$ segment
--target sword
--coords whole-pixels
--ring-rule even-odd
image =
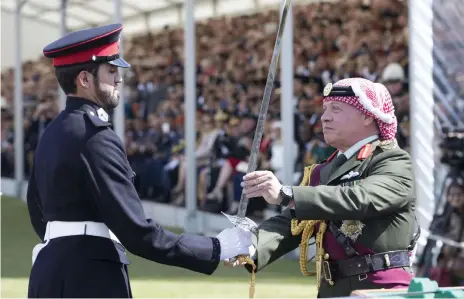
[[[291,0],[285,0],[282,14],[278,29],[277,36],[269,69],[265,89],[260,109],[256,128],[251,150],[247,173],[252,172],[256,170],[260,146],[264,129],[264,124],[274,83],[274,81],[281,45],[281,41],[286,21],[287,13],[291,3]],[[249,199],[245,197],[243,192],[242,192],[237,214],[236,216],[228,215],[223,213],[233,225],[243,229],[248,230],[257,235],[257,226],[255,222],[246,217],[246,213]]]

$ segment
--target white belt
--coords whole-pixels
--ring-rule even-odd
[[[87,235],[101,237],[111,239],[119,243],[121,242],[118,239],[109,229],[104,223],[88,221],[76,222],[52,221],[47,223],[46,231],[44,239],[46,241],[56,238],[68,236]]]
[[[73,222],[53,221],[47,223],[46,232],[44,238],[45,243],[40,243],[36,245],[33,249],[32,256],[32,263],[33,265],[38,255],[43,248],[48,244],[51,239],[68,236],[87,235],[101,237],[111,239],[119,243],[121,242],[118,239],[109,229],[104,223],[94,222],[89,221],[77,222]]]

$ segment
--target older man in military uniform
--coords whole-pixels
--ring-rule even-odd
[[[248,252],[248,248],[251,244],[251,233],[235,228],[224,230],[216,237],[177,235],[166,230],[152,220],[146,220],[140,200],[133,185],[134,174],[127,160],[123,144],[111,127],[106,110],[116,107],[119,103],[118,84],[122,81],[118,67],[128,68],[129,64],[119,55],[119,36],[123,28],[119,23],[70,33],[44,48],[44,55],[53,59],[57,80],[67,96],[66,107],[54,121],[49,124],[36,149],[33,168],[28,187],[27,202],[33,228],[43,243],[37,245],[33,251],[33,266],[30,276],[28,297],[132,297],[126,264],[130,264],[124,248],[137,255],[156,262],[179,267],[206,274],[213,273],[221,260]]]
[[[247,198],[264,197],[269,204],[279,204],[287,207],[282,214],[265,221],[259,226],[259,232],[254,240],[255,252],[250,252],[259,270],[300,245],[301,252],[300,267],[304,275],[312,275],[306,268],[307,259],[306,255],[308,238],[315,237],[317,246],[316,269],[319,297],[348,296],[353,290],[364,289],[407,287],[412,277],[409,256],[415,241],[415,186],[411,159],[408,153],[398,147],[395,140],[397,123],[390,95],[383,85],[359,78],[342,79],[334,85],[330,84],[324,90],[323,134],[326,142],[338,150],[326,161],[306,168],[304,179],[300,186],[282,186],[273,174],[267,171],[257,171],[246,175],[242,184]]]

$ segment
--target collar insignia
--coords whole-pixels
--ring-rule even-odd
[[[108,120],[108,114],[102,109],[104,108],[99,108],[97,111],[98,117],[103,121],[107,122]]]
[[[361,149],[357,157],[357,160],[364,160],[368,158],[372,153],[373,151],[373,147],[371,143],[364,145]]]

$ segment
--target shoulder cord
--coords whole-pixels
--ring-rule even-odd
[[[327,229],[327,225],[326,222],[319,220],[302,220],[299,224],[297,219],[291,219],[291,233],[295,236],[302,234],[302,239],[299,246],[300,250],[300,256],[299,263],[302,274],[306,276],[312,276],[316,275],[317,286],[318,290],[320,286],[323,259],[327,259],[329,258],[323,247],[323,236]],[[316,224],[319,224],[319,228],[316,237],[316,270],[315,272],[309,272],[307,269],[307,264],[308,260],[307,258],[309,242],[309,238],[313,237]],[[318,163],[304,168],[304,176],[300,186],[308,186],[310,182],[311,174],[318,165]],[[313,256],[310,260],[314,260]]]

